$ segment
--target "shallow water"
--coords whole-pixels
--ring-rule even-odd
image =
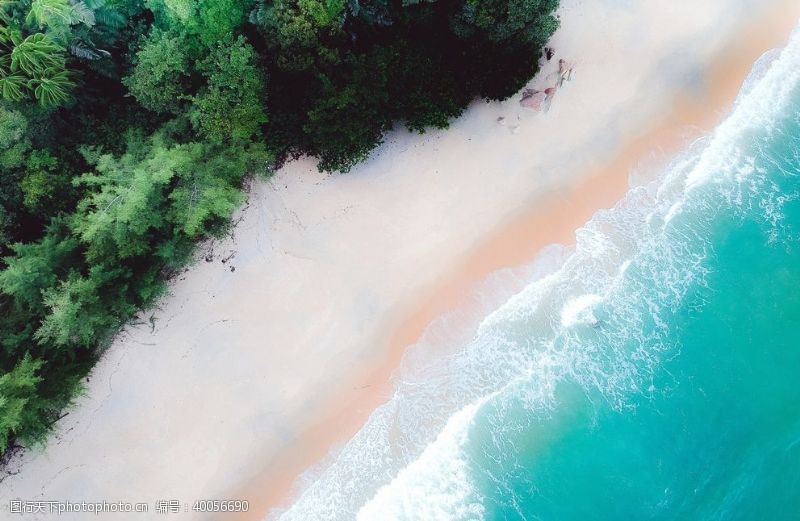
[[[578,232],[576,246],[559,267],[531,278],[526,288],[484,317],[472,340],[420,362],[401,376],[392,400],[374,412],[366,426],[314,476],[282,519],[453,520],[800,519],[800,34],[778,57],[772,54],[759,61],[727,119],[709,136],[693,144],[651,184],[634,188],[613,210],[600,212]]]

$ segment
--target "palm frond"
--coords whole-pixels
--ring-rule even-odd
[[[69,77],[69,73],[63,69],[52,67],[45,70],[27,82],[28,88],[33,90],[35,97],[43,107],[55,107],[69,100],[70,96],[69,91],[75,84]]]
[[[94,26],[96,19],[94,10],[87,5],[84,1],[72,1],[71,5],[73,12],[73,16],[75,21],[90,27]]]
[[[94,12],[97,23],[106,27],[114,29],[124,26],[127,21],[124,15],[112,9],[105,7],[98,7]]]
[[[46,35],[42,33],[37,33],[27,37],[14,48],[11,53],[11,62],[10,66],[12,73],[21,70],[32,76],[50,67],[63,66],[64,58],[63,53],[65,49],[55,43]]]
[[[25,20],[27,24],[32,25],[37,24],[39,27],[63,25],[71,25],[74,21],[74,16],[73,9],[67,0],[33,0],[30,10]]]
[[[94,11],[96,11],[106,6],[106,2],[103,0],[83,0],[83,1],[88,7]]]
[[[80,59],[91,61],[95,61],[105,57],[110,57],[111,55],[108,51],[87,45],[87,43],[79,39],[77,39],[70,44],[69,49],[70,53]]]
[[[0,94],[2,98],[8,101],[19,101],[26,97],[24,90],[26,86],[26,78],[18,74],[7,74],[0,70]]]

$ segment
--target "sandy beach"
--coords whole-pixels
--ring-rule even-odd
[[[202,519],[190,510],[195,499],[248,499],[251,510],[240,519],[262,519],[271,509],[286,506],[303,487],[295,480],[352,436],[376,407],[392,396],[392,378],[406,351],[438,316],[453,314],[449,326],[468,335],[474,308],[487,304],[475,298],[475,289],[496,270],[530,263],[548,243],[571,244],[575,231],[598,209],[612,206],[626,190],[693,139],[714,127],[730,106],[755,59],[769,49],[783,45],[800,16],[800,4],[782,0],[765,2],[710,0],[701,4],[657,0],[621,11],[604,0],[565,0],[560,13],[562,26],[552,43],[557,55],[530,84],[539,90],[554,84],[558,58],[575,62],[576,78],[562,86],[546,114],[520,107],[518,95],[502,103],[477,102],[448,129],[419,136],[396,129],[366,162],[344,175],[319,174],[308,158],[291,162],[267,181],[255,181],[230,237],[203,246],[194,265],[170,284],[170,295],[123,330],[90,376],[85,394],[61,421],[46,446],[26,451],[12,461],[0,486],[1,498],[85,501],[145,501],[176,499],[189,510],[172,518]],[[511,282],[502,291],[510,295],[516,288]]]

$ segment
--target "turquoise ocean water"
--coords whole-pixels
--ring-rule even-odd
[[[356,437],[308,476],[293,507],[275,516],[285,520],[705,520],[800,520],[800,34],[796,33],[787,49],[760,59],[726,120],[712,134],[692,145],[652,182],[632,189],[614,209],[600,212],[577,233],[577,247],[530,271],[525,289],[488,312],[472,337],[454,348],[408,362],[391,401],[377,410]]]

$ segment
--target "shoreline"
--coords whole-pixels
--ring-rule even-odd
[[[693,140],[711,132],[727,114],[755,61],[767,51],[783,46],[797,23],[800,7],[795,7],[794,18],[774,6],[773,10],[744,25],[725,54],[719,57],[705,73],[705,95],[677,93],[671,113],[622,147],[602,167],[593,169],[569,185],[538,194],[525,209],[504,222],[480,241],[450,275],[419,299],[420,305],[392,330],[389,350],[379,365],[346,381],[361,390],[331,397],[328,412],[301,435],[290,450],[273,459],[271,466],[282,470],[276,472],[266,471],[228,497],[249,499],[251,512],[230,514],[221,518],[233,520],[262,519],[274,510],[288,507],[301,490],[296,490],[298,478],[321,462],[336,447],[350,439],[363,425],[373,411],[390,397],[393,389],[392,377],[400,367],[404,355],[424,334],[430,324],[443,315],[469,303],[470,292],[494,272],[504,268],[518,266],[531,262],[540,251],[552,244],[574,245],[574,233],[599,210],[613,206],[631,188],[630,175],[638,165],[656,155],[659,164],[675,156]]]
[[[487,305],[473,292],[500,268],[526,264],[545,246],[554,242],[572,243],[574,232],[599,208],[614,205],[628,187],[628,169],[643,159],[646,172],[715,123],[728,107],[753,61],[766,49],[781,44],[800,15],[800,6],[787,0],[708,0],[689,9],[670,0],[657,0],[611,9],[606,0],[561,0],[562,26],[552,40],[557,56],[576,64],[577,79],[561,88],[547,113],[520,108],[518,96],[504,102],[476,102],[446,130],[433,130],[422,136],[396,129],[368,159],[345,175],[321,175],[308,157],[288,164],[268,180],[255,180],[229,237],[210,242],[194,263],[169,283],[169,294],[124,327],[92,371],[84,394],[57,424],[45,447],[20,453],[0,477],[0,496],[30,499],[68,498],[72,501],[155,501],[175,498],[186,505],[175,519],[207,519],[189,508],[196,499],[248,499],[251,509],[238,519],[260,519],[272,508],[286,506],[302,488],[297,480],[308,468],[320,469],[393,391],[393,380],[405,354],[420,336],[435,340],[479,319]],[[553,84],[553,62],[527,86],[542,90]],[[488,300],[492,302],[523,282],[516,280]]]

